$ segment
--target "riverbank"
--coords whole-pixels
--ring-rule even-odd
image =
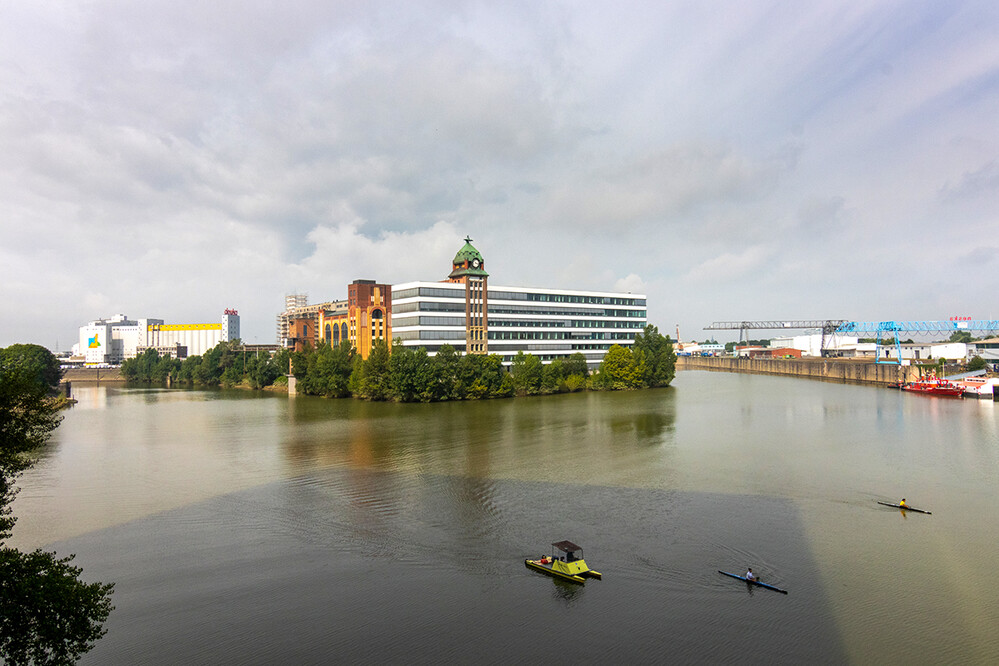
[[[867,360],[814,358],[784,359],[681,356],[677,358],[676,371],[701,370],[725,372],[800,377],[845,383],[885,386],[899,382],[913,381],[919,378],[920,370],[918,366],[901,366],[890,364],[880,364]]]

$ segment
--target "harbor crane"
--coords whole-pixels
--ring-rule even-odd
[[[870,321],[866,322],[843,320],[777,320],[729,322],[715,322],[703,330],[740,330],[740,343],[744,338],[746,330],[821,329],[822,337],[820,349],[824,349],[827,336],[849,334],[855,335],[868,334],[875,336],[876,348],[876,362],[881,363],[901,364],[901,349],[900,334],[952,334],[958,331],[993,333],[999,332],[999,320],[975,320],[963,317],[955,317],[948,320],[928,321]],[[893,337],[896,351],[896,358],[882,360],[880,352],[882,338]]]
[[[714,322],[703,330],[740,330],[739,343],[749,339],[745,335],[746,330],[775,330],[798,329],[820,329],[822,333],[820,349],[824,348],[827,337],[836,332],[839,327],[850,322],[844,319],[829,319],[825,320],[782,320]]]

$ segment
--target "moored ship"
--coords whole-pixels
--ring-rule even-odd
[[[903,390],[926,395],[948,397],[962,397],[965,391],[964,387],[956,384],[946,379],[942,379],[931,375],[915,381],[907,383],[901,386],[902,391]]]

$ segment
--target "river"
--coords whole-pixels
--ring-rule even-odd
[[[885,389],[788,378],[690,371],[680,373],[670,389],[423,405],[378,404],[239,391],[166,390],[73,385],[77,400],[37,465],[21,478],[12,545],[75,554],[86,579],[117,582],[107,633],[82,664],[352,663],[535,662],[548,659],[589,663],[999,663],[999,590],[987,578],[999,568],[999,414],[995,403],[928,398]],[[530,572],[522,561],[551,552],[551,541],[574,540],[604,578],[578,586]],[[749,566],[789,595],[748,587],[716,572],[742,572]],[[875,503],[903,498],[933,515],[905,514]]]

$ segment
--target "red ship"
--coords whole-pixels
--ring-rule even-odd
[[[940,379],[932,375],[913,382],[908,383],[900,387],[904,390],[926,395],[952,397],[962,397],[964,392],[964,387],[953,383],[946,379]]]

